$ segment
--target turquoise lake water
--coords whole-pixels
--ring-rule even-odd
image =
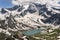
[[[41,29],[33,29],[35,30],[24,31],[23,34],[29,36],[34,35],[41,32]]]

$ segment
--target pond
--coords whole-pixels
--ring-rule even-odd
[[[33,29],[35,30],[31,30],[25,31],[23,33],[24,35],[29,36],[34,35],[41,32],[41,29]]]

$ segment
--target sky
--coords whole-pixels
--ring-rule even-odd
[[[12,3],[12,0],[0,0],[0,8],[10,8],[14,6]],[[16,1],[15,4],[17,4]],[[57,3],[60,4],[60,2]],[[47,0],[45,0],[45,1],[46,1]],[[56,0],[56,1],[57,1],[58,0]],[[13,2],[14,4],[14,1]],[[43,3],[44,3],[44,2],[43,1]]]
[[[12,5],[11,0],[0,0],[0,8],[9,8],[13,7],[13,3]]]

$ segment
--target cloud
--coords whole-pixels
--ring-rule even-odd
[[[17,5],[28,3],[32,0],[12,0],[12,4]]]
[[[19,5],[18,1],[12,0],[12,4],[15,5]]]
[[[23,4],[27,4],[31,2],[37,3],[44,4],[48,1],[46,0],[12,0],[12,3],[15,5]]]

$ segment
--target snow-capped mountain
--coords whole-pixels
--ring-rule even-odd
[[[31,1],[30,0],[26,0],[26,1],[19,1],[19,0],[15,0],[13,1],[14,4],[17,4],[14,7],[11,8],[0,8],[0,28],[1,28],[1,31],[0,32],[2,32],[3,31],[4,32],[4,29],[6,31],[5,34],[9,29],[10,31],[18,31],[18,30],[30,30],[30,29],[37,29],[45,26],[53,26],[53,27],[60,26],[60,22],[59,21],[60,21],[60,12],[59,11],[60,11],[60,9],[59,8],[60,6],[59,5],[55,6],[55,5],[53,5],[51,6],[51,4],[47,3],[48,1],[45,0],[43,2],[42,0],[38,0],[39,1],[35,0],[35,1],[33,1],[31,0]],[[49,1],[53,3],[55,2]],[[17,2],[17,3],[14,2]],[[36,2],[37,1],[37,2]],[[27,3],[26,3],[27,2]],[[6,31],[7,30],[7,31]]]

